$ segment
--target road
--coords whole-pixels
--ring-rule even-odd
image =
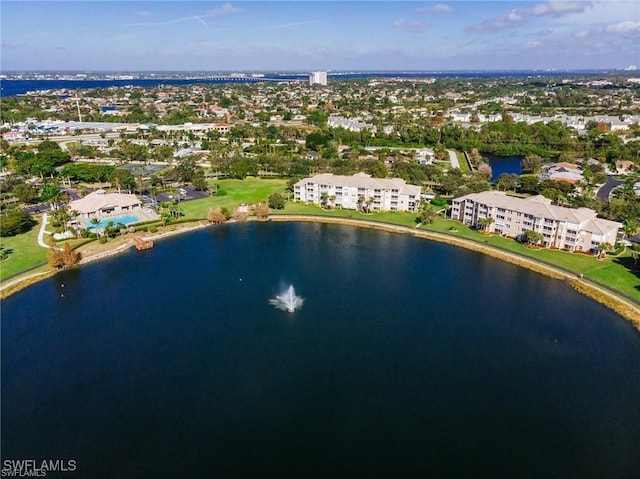
[[[597,197],[603,201],[608,202],[612,190],[616,187],[624,183],[622,180],[618,180],[611,176],[607,176],[607,183],[600,187],[597,193]]]
[[[451,168],[454,169],[456,168],[460,169],[460,165],[455,151],[451,150],[447,150],[450,160],[451,164]]]

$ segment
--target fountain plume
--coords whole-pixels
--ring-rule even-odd
[[[301,308],[303,304],[304,300],[302,297],[296,295],[293,285],[291,285],[279,295],[278,295],[273,299],[269,300],[269,303],[275,306],[275,307],[284,311],[293,312],[297,309]]]

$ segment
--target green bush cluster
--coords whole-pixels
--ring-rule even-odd
[[[13,236],[27,232],[37,223],[32,216],[17,208],[15,208],[8,211],[2,216],[0,216],[0,236],[3,237]]]

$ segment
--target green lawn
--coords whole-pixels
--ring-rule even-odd
[[[469,166],[463,152],[459,151],[456,151],[456,155],[458,159],[460,166],[460,170],[463,172],[467,173],[470,171]]]
[[[602,261],[595,260],[592,256],[544,249],[536,250],[529,249],[513,240],[497,236],[481,236],[475,231],[455,221],[438,218],[430,225],[421,225],[421,229],[443,233],[483,243],[559,266],[607,285],[640,301],[640,276],[630,271],[633,261],[628,249],[617,258],[609,257]],[[249,178],[244,180],[227,179],[215,182],[228,194],[181,203],[179,207],[187,219],[205,219],[209,210],[227,207],[232,213],[241,202],[250,204],[266,200],[271,193],[285,191],[287,179],[271,179]],[[11,251],[9,258],[0,263],[0,278],[4,278],[45,262],[47,258],[47,250],[37,245],[38,223],[30,232],[14,237],[0,238],[0,246]],[[393,212],[377,213],[367,215],[349,210],[334,210],[326,211],[317,206],[287,202],[284,210],[274,210],[271,214],[280,214],[330,216],[380,222],[409,227],[415,227],[417,214]],[[459,231],[453,233],[449,229],[453,227]],[[42,217],[36,217],[40,223]]]
[[[391,212],[364,214],[351,210],[334,209],[326,211],[318,206],[296,203],[287,202],[284,210],[272,210],[271,213],[278,215],[305,215],[326,216],[346,218],[359,219],[370,221],[381,222],[405,226],[415,226],[417,213]]]
[[[19,235],[11,237],[0,238],[0,246],[11,251],[9,258],[0,262],[0,278],[2,279],[47,261],[47,249],[40,247],[37,242],[37,238],[42,218],[42,215],[35,216],[38,222],[29,232]]]
[[[221,189],[228,194],[225,196],[212,196],[207,198],[180,203],[179,209],[184,213],[186,218],[199,219],[205,219],[210,209],[217,209],[223,207],[228,208],[232,213],[240,203],[246,203],[250,204],[262,201],[266,201],[271,194],[276,192],[284,193],[288,181],[284,179],[272,179],[248,178],[244,180],[228,179],[211,182],[210,185],[218,184]]]

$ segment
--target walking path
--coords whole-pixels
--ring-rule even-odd
[[[451,150],[447,150],[450,159],[451,165],[451,166],[454,170],[456,168],[460,169],[460,165],[455,151]]]
[[[45,230],[47,225],[48,217],[47,213],[44,213],[42,219],[42,223],[39,231],[38,238],[37,240],[39,245],[44,248],[49,248],[49,246],[44,242],[43,237],[46,232]]]

